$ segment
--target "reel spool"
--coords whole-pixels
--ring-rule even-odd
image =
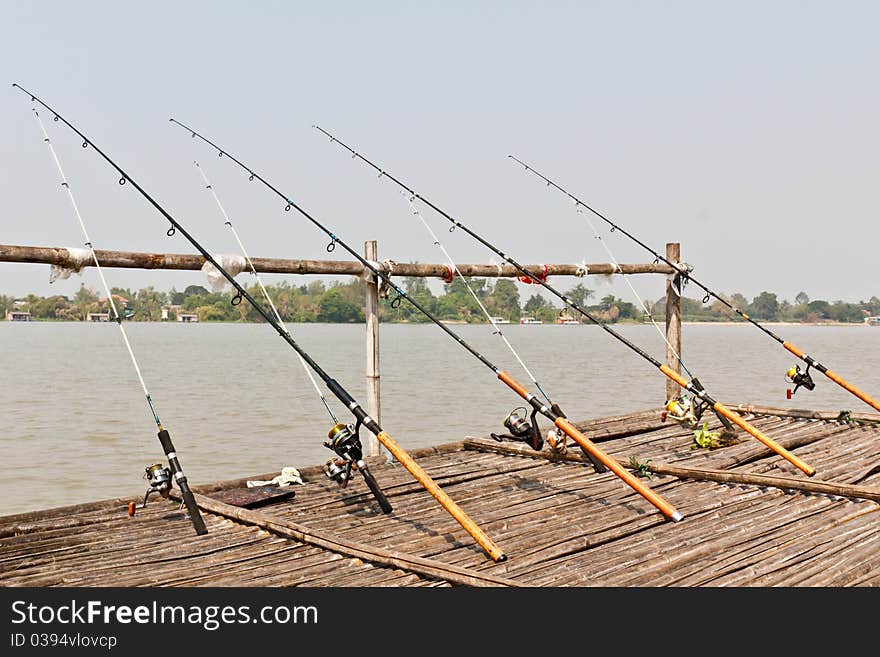
[[[517,438],[525,438],[530,435],[532,428],[527,420],[525,415],[528,410],[524,407],[517,407],[510,412],[505,418],[502,423],[505,428],[507,428],[511,435]],[[522,411],[522,415],[518,414]]]
[[[792,388],[786,390],[787,399],[791,399],[799,387],[803,387],[811,391],[815,388],[815,384],[809,372],[810,366],[809,364],[804,372],[800,370],[800,366],[796,364],[786,372],[785,380],[796,385]]]
[[[691,427],[696,427],[699,421],[699,417],[690,398],[685,395],[677,399],[673,398],[668,401],[661,415],[661,421],[665,421],[668,418],[673,420],[682,424],[686,424]]]
[[[502,423],[504,427],[508,430],[509,436],[500,435],[493,433],[490,434],[492,438],[500,442],[506,437],[517,441],[521,441],[526,443],[535,450],[540,450],[543,445],[543,438],[536,419],[537,410],[533,410],[528,419],[526,415],[528,411],[526,407],[521,406],[513,409],[504,419]]]

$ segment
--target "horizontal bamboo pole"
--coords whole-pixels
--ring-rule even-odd
[[[749,413],[757,415],[770,415],[803,419],[828,420],[832,421],[837,420],[839,412],[829,411],[820,411],[801,409],[789,409],[747,404],[738,404],[733,406],[729,406],[730,409],[742,413]],[[880,423],[880,415],[873,413],[865,413],[858,412],[850,414],[850,419],[855,422],[872,423]]]
[[[161,270],[200,270],[206,260],[201,255],[128,252],[95,249],[95,254],[102,267]],[[355,261],[285,259],[275,258],[251,258],[258,273],[289,274],[346,275],[358,276],[364,273],[364,266]],[[76,267],[65,247],[38,247],[0,244],[0,262],[32,263],[56,265],[68,268]],[[441,278],[448,275],[447,265],[393,262],[380,263],[383,272],[393,276],[434,277]],[[612,263],[586,264],[586,275],[622,273],[627,274],[668,274],[674,270],[664,264],[621,264],[619,273]],[[488,277],[515,277],[520,273],[510,265],[498,266],[487,264],[461,264],[457,266],[463,276]],[[575,264],[524,265],[530,271],[540,274],[546,266],[548,276],[583,276],[581,265]]]
[[[195,494],[196,500],[202,510],[246,523],[302,542],[366,561],[390,566],[429,577],[443,579],[452,583],[468,586],[504,586],[520,587],[525,585],[509,579],[437,561],[344,539],[326,532],[309,528],[282,518],[272,517],[262,512],[233,506],[200,494]],[[171,497],[179,498],[179,492],[174,490]]]
[[[683,479],[706,480],[727,483],[746,484],[790,490],[796,490],[810,493],[835,495],[843,497],[869,500],[880,502],[880,489],[862,486],[776,476],[744,473],[713,469],[680,467],[657,463],[648,463],[646,469],[652,473],[677,477]],[[494,452],[555,461],[563,461],[591,463],[586,457],[576,454],[552,452],[547,450],[535,451],[523,445],[504,444],[484,439],[465,439],[464,444],[466,449]],[[622,466],[631,469],[635,469],[627,462],[619,461]]]

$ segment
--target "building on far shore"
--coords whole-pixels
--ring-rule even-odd
[[[864,319],[864,322],[869,325],[876,326],[880,326],[880,316],[869,316]]]
[[[6,312],[6,321],[32,321],[31,313],[28,311],[15,310],[11,310]]]
[[[94,322],[110,322],[110,312],[89,312],[87,315],[87,321]]]
[[[173,313],[175,317],[178,315],[182,307],[181,305],[177,304],[162,306],[161,311],[161,319],[164,321],[171,319],[171,314]]]
[[[187,323],[198,323],[199,319],[198,314],[192,313],[185,313],[177,312],[177,321]]]

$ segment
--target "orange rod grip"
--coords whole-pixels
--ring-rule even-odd
[[[659,509],[664,516],[675,521],[683,519],[681,513],[646,486],[635,476],[622,466],[618,461],[607,454],[580,432],[577,428],[564,418],[557,418],[555,425],[591,455],[603,464],[649,502]]]
[[[431,478],[386,432],[382,431],[377,434],[377,438],[388,450],[412,475],[477,542],[489,555],[495,562],[506,560],[506,556],[501,550],[483,531]]]
[[[838,375],[827,369],[824,374],[833,381],[877,410],[880,411],[880,403],[875,400],[868,395],[849,383]]]
[[[720,403],[715,403],[713,409],[717,412],[733,422],[757,439],[770,449],[780,455],[809,476],[815,475],[815,469],[777,443],[768,436]]]
[[[529,391],[519,383],[509,374],[503,371],[499,371],[497,376],[501,380],[518,394],[525,399],[530,395]]]
[[[786,341],[783,343],[783,347],[793,354],[799,358],[804,358],[804,352],[797,347],[790,343]]]
[[[673,380],[679,385],[686,388],[688,385],[688,381],[681,375],[665,365],[661,365],[660,370],[668,377]]]

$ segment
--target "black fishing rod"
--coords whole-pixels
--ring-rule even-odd
[[[578,198],[544,175],[513,155],[508,156],[526,169],[575,202],[576,207],[583,207],[608,224],[612,233],[618,231],[653,255],[656,263],[662,261],[680,272],[683,282],[691,282],[706,293],[702,300],[705,305],[713,297],[777,342],[788,351],[807,364],[806,370],[802,372],[797,364],[786,372],[786,380],[794,384],[794,388],[786,390],[789,400],[801,386],[811,391],[816,387],[810,373],[810,367],[814,368],[846,390],[880,412],[880,403],[832,371],[798,347],[784,339],[756,320],[701,282],[692,276],[692,269],[672,262],[616,223]]]
[[[146,467],[144,476],[148,481],[148,488],[145,494],[142,507],[146,506],[149,496],[155,492],[166,498],[170,495],[172,484],[172,474],[179,487],[191,521],[197,535],[204,535],[208,533],[205,523],[181,465],[169,431],[164,427],[160,418],[123,324],[123,318],[118,310],[77,203],[56,151],[38,111],[34,107],[33,111],[39,124],[44,141],[55,164],[73,211],[78,221],[83,239],[102,283],[113,317],[113,321],[117,324],[144,394],[150,412],[157,428],[159,441],[168,461],[169,467],[165,467],[160,463]],[[133,502],[129,506],[129,512],[132,516],[137,506]]]
[[[815,475],[815,469],[777,443],[771,438],[719,402],[713,399],[697,380],[689,381],[666,365],[661,363],[635,344],[550,285],[541,277],[530,272],[522,265],[420,194],[319,126],[314,127],[336,143],[379,173],[381,177],[386,177],[405,190],[414,198],[423,202],[451,223],[450,231],[459,228],[500,257],[534,282],[542,286],[568,305],[656,367],[666,376],[685,389],[698,400],[699,412],[708,408],[739,426],[772,450],[790,462],[809,476]]]
[[[285,202],[284,211],[295,209],[321,231],[331,238],[326,250],[331,253],[338,244],[361,263],[363,267],[385,282],[397,295],[390,305],[395,308],[405,299],[493,372],[497,377],[518,394],[531,406],[531,425],[512,413],[505,423],[515,437],[524,440],[534,449],[539,450],[544,444],[537,421],[537,414],[541,414],[551,420],[557,428],[577,442],[595,465],[598,472],[608,468],[671,520],[678,521],[682,519],[681,513],[646,486],[615,459],[609,456],[585,436],[570,422],[556,405],[548,406],[531,393],[508,373],[500,369],[392,281],[390,276],[363,257],[335,234],[259,174],[215,143],[181,122],[171,117],[171,121],[215,149],[220,157],[226,157],[247,172],[250,181],[258,180]]]
[[[330,391],[345,405],[356,418],[355,426],[338,423],[330,431],[325,445],[340,457],[341,462],[337,467],[328,469],[327,474],[343,485],[349,480],[353,467],[361,472],[368,486],[384,512],[389,513],[393,510],[364,461],[359,432],[361,426],[366,427],[389,451],[437,500],[481,546],[496,561],[506,561],[506,556],[500,549],[428,475],[362,408],[358,403],[336,380],[329,376],[266,310],[185,230],[182,225],[117,164],[72,124],[44,102],[18,84],[13,84],[54,115],[55,120],[60,120],[82,139],[84,148],[90,146],[120,175],[119,185],[130,183],[170,224],[167,234],[172,237],[178,231],[210,262],[237,291],[237,295],[247,300],[257,311],[302,358],[322,380]]]

